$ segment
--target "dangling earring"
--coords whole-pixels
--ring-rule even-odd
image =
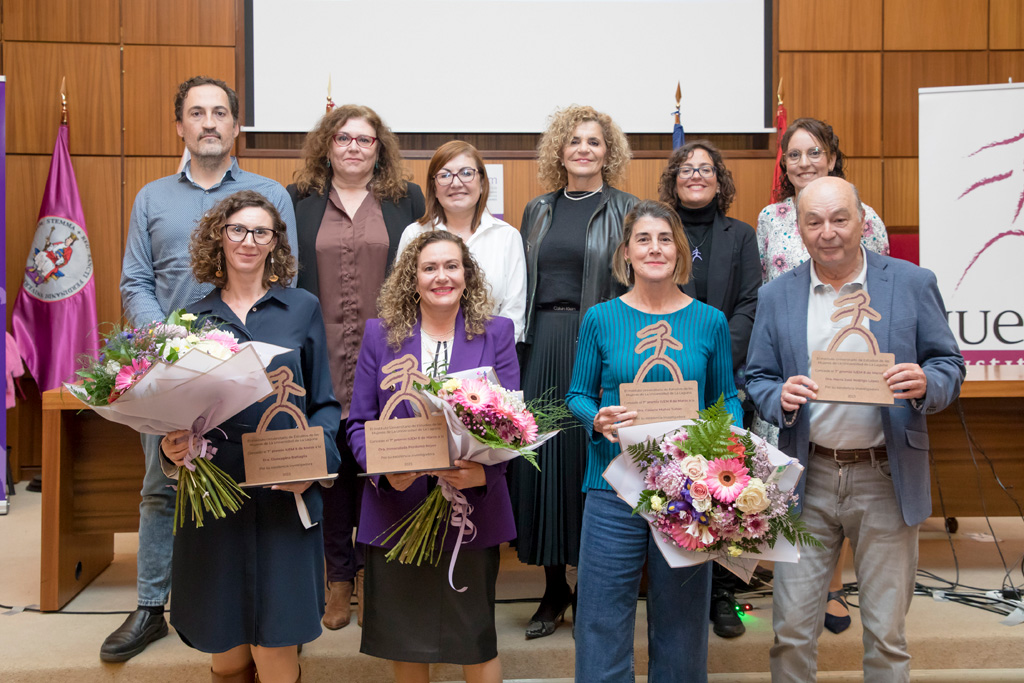
[[[332,165],[330,159],[326,159],[326,167],[330,169]]]
[[[274,263],[273,256],[271,252],[270,259],[270,266],[271,274],[267,279],[272,283],[278,282],[279,278],[276,274],[273,273]]]
[[[631,264],[628,260],[626,260],[627,280],[632,280],[633,278]]]
[[[469,300],[468,289],[464,289],[461,298],[462,300],[467,301]]]
[[[414,303],[418,305],[421,299],[421,295],[418,291],[414,291],[413,298]]]
[[[224,274],[222,268],[222,253],[218,253],[217,260],[217,264],[215,274],[215,278],[223,278]]]

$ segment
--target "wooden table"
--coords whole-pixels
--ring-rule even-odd
[[[140,491],[145,469],[139,434],[128,428],[102,419],[63,389],[43,392],[42,452],[43,488],[40,606],[44,610],[59,610],[109,565],[113,557],[113,533],[138,531]],[[933,515],[938,517],[1019,515],[1016,505],[997,485],[991,470],[1024,501],[1024,465],[1019,440],[1024,434],[1024,368],[1003,366],[995,368],[971,368],[960,396],[968,427],[993,463],[990,467],[977,448],[978,471],[970,455],[967,439],[954,406],[928,419],[935,465],[933,469]],[[941,485],[945,508],[941,506],[937,486]]]
[[[1014,500],[997,484],[996,475],[1024,507],[1024,460],[1021,456],[1021,440],[1024,435],[1024,366],[971,366],[961,390],[960,402],[967,427],[974,439],[973,459],[966,432],[955,403],[945,410],[927,419],[933,459],[932,478],[933,516],[950,519],[959,516],[1019,516],[1021,512]],[[955,521],[949,529],[955,532]]]
[[[145,465],[139,434],[127,427],[103,419],[63,389],[55,389],[42,394],[42,474],[41,585],[40,606],[43,611],[59,610],[112,562],[114,532],[138,532],[140,495]]]

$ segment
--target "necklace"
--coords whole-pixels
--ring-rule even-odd
[[[563,195],[568,199],[574,201],[580,201],[591,197],[599,193],[603,190],[603,182],[602,185],[594,191],[586,192],[577,196],[570,195],[567,186],[563,189]]]
[[[699,258],[702,262],[704,260],[702,255],[700,251],[700,247],[704,245],[711,233],[710,230],[704,237],[704,239],[697,245],[693,247],[692,252],[692,262],[696,262]]]
[[[445,344],[453,339],[455,330],[453,325],[453,328],[447,332],[437,335],[431,334],[421,327],[421,333],[432,341],[440,343],[444,342]]]

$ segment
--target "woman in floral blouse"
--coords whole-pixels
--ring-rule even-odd
[[[796,221],[795,195],[815,179],[828,175],[844,178],[844,157],[839,147],[839,141],[830,124],[812,118],[799,118],[789,126],[781,141],[783,153],[779,163],[782,177],[781,186],[773,199],[777,202],[764,208],[759,215],[756,232],[764,283],[768,282],[807,261],[809,255],[802,241]],[[835,633],[843,632],[851,623],[842,580],[842,570],[849,546],[847,542],[843,547],[830,583],[824,627]],[[864,226],[862,243],[865,248],[885,255],[889,254],[889,241],[883,222],[871,207],[864,204]],[[778,428],[756,418],[753,430],[774,444],[778,441]]]
[[[781,187],[774,198],[776,202],[764,208],[759,215],[756,229],[764,282],[768,282],[806,261],[809,257],[801,239],[796,223],[794,196],[816,178],[826,176],[844,177],[844,156],[839,148],[839,141],[830,124],[811,118],[799,118],[791,124],[782,138],[783,155],[780,161],[782,176]],[[865,204],[865,221],[862,242],[865,248],[885,255],[889,253],[888,236],[883,222],[872,208]]]

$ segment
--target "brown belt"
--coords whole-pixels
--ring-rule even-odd
[[[835,462],[839,464],[851,464],[861,462],[870,462],[874,461],[887,460],[887,453],[884,445],[867,449],[837,449],[827,448],[816,444],[812,444],[812,453],[818,456]]]

